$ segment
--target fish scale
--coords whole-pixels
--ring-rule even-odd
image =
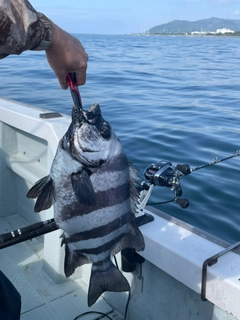
[[[103,119],[99,105],[95,103],[88,112],[73,105],[72,121],[66,133],[60,141],[49,175],[37,182],[28,193],[28,197],[37,198],[34,211],[42,211],[54,205],[54,219],[59,228],[63,230],[62,243],[65,247],[65,253],[64,272],[67,277],[74,273],[75,269],[86,263],[92,263],[88,297],[88,306],[93,305],[104,291],[114,291],[118,292],[131,290],[127,281],[111,260],[111,256],[126,248],[130,248],[140,251],[144,249],[144,238],[135,223],[135,214],[134,210],[137,199],[136,183],[134,170],[130,167],[120,142],[108,122]]]

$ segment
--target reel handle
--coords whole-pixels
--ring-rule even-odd
[[[175,202],[181,206],[181,207],[185,209],[186,208],[189,206],[189,200],[187,199],[181,198],[177,198],[176,197]]]
[[[176,169],[180,171],[182,174],[186,175],[191,173],[191,169],[189,165],[187,164],[177,164],[176,167]]]

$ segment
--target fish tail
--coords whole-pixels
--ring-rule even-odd
[[[130,291],[130,287],[128,282],[121,272],[119,270],[112,262],[109,258],[108,265],[107,269],[103,270],[103,265],[99,268],[97,264],[93,264],[92,269],[88,294],[88,306],[91,307],[104,292],[109,291],[117,292]]]

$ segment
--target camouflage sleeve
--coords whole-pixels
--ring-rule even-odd
[[[51,25],[49,19],[42,14],[36,11],[27,0],[0,0],[0,59],[5,57],[10,54],[20,54],[26,50],[45,50],[50,46],[52,35]]]

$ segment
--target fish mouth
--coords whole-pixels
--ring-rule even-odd
[[[103,119],[100,107],[98,103],[94,103],[90,108],[88,111],[86,111],[78,107],[74,106],[73,105],[72,117],[72,121],[74,125],[80,126],[84,123],[86,123],[91,126],[94,126],[100,134],[103,139],[108,141],[111,137],[111,127],[109,123]]]

